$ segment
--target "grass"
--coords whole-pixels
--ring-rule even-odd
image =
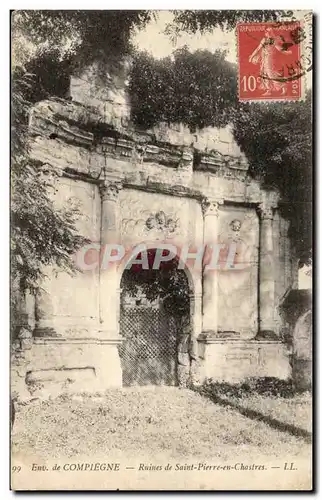
[[[312,431],[312,396],[309,391],[300,393],[296,393],[291,381],[284,381],[272,378],[266,378],[262,379],[250,379],[242,383],[233,385],[228,383],[222,383],[209,380],[200,388],[200,392],[209,397],[215,402],[220,403],[220,401],[230,403],[232,407],[248,410],[262,414],[263,416],[297,428],[309,433]]]
[[[215,404],[208,399],[190,390],[171,387],[122,388],[109,390],[102,396],[79,395],[75,396],[63,396],[47,401],[36,400],[18,408],[12,436],[12,454],[35,454],[38,458],[49,459],[64,457],[92,456],[110,456],[120,454],[127,456],[165,456],[169,459],[206,458],[220,458],[224,460],[232,460],[239,454],[245,455],[279,457],[288,455],[297,456],[309,448],[301,438],[271,428],[264,423],[242,416],[238,411]],[[275,411],[284,413],[276,406]]]
[[[273,398],[267,396],[255,395],[246,397],[239,401],[242,407],[251,409],[260,412],[264,415],[280,421],[303,429],[309,432],[312,432],[312,419],[311,396],[309,393],[304,393],[289,399]]]

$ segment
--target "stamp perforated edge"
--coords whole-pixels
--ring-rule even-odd
[[[271,99],[259,98],[241,99],[240,94],[240,68],[239,49],[238,26],[248,24],[250,25],[261,24],[261,25],[266,24],[265,22],[257,22],[259,23],[251,22],[248,23],[244,22],[237,22],[235,30],[235,44],[236,48],[238,73],[237,76],[237,83],[238,101],[243,103],[250,102],[254,102],[256,103],[263,102],[267,103],[272,102],[287,103],[304,101],[306,97],[307,91],[307,77],[306,79],[307,71],[301,77],[301,83],[300,96],[293,99],[291,98],[281,98]],[[313,21],[313,12],[314,11],[310,10],[304,15],[303,19],[293,17],[288,19],[286,18],[281,21],[276,21],[276,23],[291,22],[299,22],[301,26],[304,30],[307,36],[309,28],[313,29],[312,23]],[[305,54],[305,47],[303,40],[300,44],[300,57]],[[268,21],[267,24],[272,24]]]

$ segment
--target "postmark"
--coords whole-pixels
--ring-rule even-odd
[[[303,25],[300,21],[280,21],[282,22],[249,23],[238,23],[236,31],[237,37],[238,57],[239,101],[262,100],[300,100],[304,92],[304,82],[302,78],[309,69],[309,62],[303,50],[303,43],[307,37]]]

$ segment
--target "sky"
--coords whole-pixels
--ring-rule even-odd
[[[200,49],[206,49],[213,53],[218,49],[227,50],[227,54],[226,59],[232,62],[236,62],[236,52],[235,35],[234,31],[226,33],[217,27],[212,33],[202,35],[198,33],[194,35],[184,34],[177,38],[176,45],[172,43],[169,36],[164,33],[167,23],[172,22],[173,16],[172,11],[158,11],[158,19],[150,22],[145,29],[140,31],[133,37],[133,41],[139,50],[145,50],[158,59],[171,55],[173,51],[186,45],[192,51]]]
[[[226,50],[226,59],[230,62],[237,63],[237,50],[235,30],[229,32],[223,31],[219,28],[214,29],[212,33],[208,33],[202,34],[198,33],[191,35],[184,33],[176,39],[176,43],[172,42],[169,36],[164,33],[166,27],[173,19],[173,15],[171,11],[157,11],[157,19],[149,22],[145,29],[136,32],[132,40],[135,46],[140,50],[147,51],[153,56],[158,59],[168,56],[175,50],[187,45],[191,52],[201,49],[215,52],[217,49]],[[305,88],[312,88],[312,72],[308,72],[305,77]],[[303,19],[309,11],[302,10],[293,12],[297,19]]]

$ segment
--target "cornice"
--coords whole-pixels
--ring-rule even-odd
[[[247,177],[248,166],[243,157],[224,155],[217,151],[201,151],[185,145],[175,145],[164,142],[156,141],[155,135],[151,132],[143,131],[133,126],[123,126],[121,120],[117,127],[105,122],[95,109],[87,108],[83,105],[61,99],[52,99],[38,103],[32,110],[30,121],[30,136],[41,136],[48,139],[57,139],[66,143],[92,150],[105,157],[128,161],[136,165],[147,163],[157,164],[187,172],[194,170],[211,172],[220,177],[230,178],[245,181]]]

